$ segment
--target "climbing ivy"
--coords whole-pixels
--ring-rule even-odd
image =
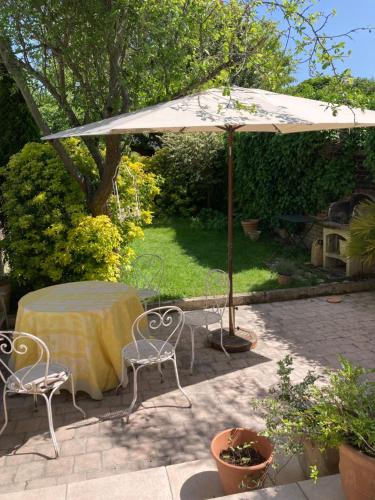
[[[315,214],[328,206],[332,202],[350,193],[355,186],[354,155],[357,149],[356,143],[347,132],[302,133],[283,136],[272,134],[239,134],[236,140],[235,185],[235,195],[238,217],[258,217],[271,226],[277,222],[278,215],[292,213]]]

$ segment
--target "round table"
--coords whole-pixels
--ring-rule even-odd
[[[131,326],[136,317],[144,311],[135,290],[124,284],[98,281],[87,281],[52,286],[29,293],[19,300],[16,324],[16,330],[33,334],[44,341],[50,350],[51,360],[62,363],[71,369],[74,379],[76,390],[86,391],[93,399],[102,399],[102,392],[116,387],[121,376],[121,349],[132,341]],[[37,353],[30,349],[27,355],[17,355],[13,361],[16,369],[35,362]]]

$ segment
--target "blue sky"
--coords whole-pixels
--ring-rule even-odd
[[[328,12],[334,8],[337,12],[336,16],[332,18],[326,32],[330,34],[341,34],[353,28],[371,26],[375,27],[375,0],[320,0],[318,9]],[[353,76],[362,77],[375,78],[375,29],[371,34],[368,31],[353,33],[353,40],[347,40],[346,47],[352,51],[350,58],[346,59],[344,64],[340,65],[338,69],[343,70],[347,68],[351,69]],[[301,81],[309,77],[308,70],[306,67],[301,65],[298,69],[295,76],[297,81]]]

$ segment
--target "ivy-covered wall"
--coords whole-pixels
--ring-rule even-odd
[[[275,224],[279,214],[297,213],[314,214],[328,207],[330,203],[348,195],[363,182],[368,172],[368,188],[372,188],[372,183],[375,178],[375,130],[371,129],[340,131],[303,133],[287,135],[263,134],[237,134],[236,146],[235,197],[239,217],[259,217],[267,224]],[[308,80],[288,90],[293,95],[331,102],[343,103],[363,108],[375,109],[375,81],[361,78],[350,79],[345,83],[322,77]]]
[[[267,224],[276,224],[278,215],[294,213],[314,214],[327,207],[332,202],[351,193],[355,185],[355,155],[357,151],[357,143],[353,136],[346,132],[315,132],[311,133],[285,135],[267,134],[238,134],[236,139],[235,182],[235,190],[236,210],[239,217],[257,217]]]

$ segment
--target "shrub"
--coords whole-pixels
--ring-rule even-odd
[[[350,227],[350,237],[348,247],[348,254],[351,256],[360,258],[362,262],[371,266],[375,263],[375,202],[362,202],[357,208],[357,213],[352,219]]]
[[[103,215],[98,217],[86,216],[80,218],[78,224],[69,231],[67,243],[67,252],[70,257],[70,279],[75,281],[80,280],[92,280],[96,279],[101,280],[116,281],[119,276],[120,256],[119,250],[122,240],[120,233],[108,216]]]
[[[2,197],[2,212],[5,219],[5,238],[2,244],[10,264],[12,275],[20,284],[35,288],[58,282],[92,279],[114,280],[118,277],[120,264],[128,262],[131,255],[128,245],[133,239],[142,235],[141,224],[150,222],[152,214],[149,209],[153,194],[156,189],[153,175],[143,173],[142,164],[135,163],[126,158],[122,160],[121,173],[125,162],[130,164],[141,187],[141,195],[143,199],[141,219],[133,218],[120,221],[113,210],[112,221],[109,216],[92,217],[86,211],[86,206],[83,194],[67,172],[50,144],[29,143],[18,153],[11,158],[7,167],[1,169],[4,179]],[[67,146],[73,153],[75,162],[82,171],[94,168],[85,148],[77,139],[67,141]],[[126,180],[126,172],[120,175],[121,203],[125,206],[133,203],[134,194],[130,185],[133,178]],[[120,252],[120,244],[124,244],[124,250]]]
[[[161,192],[155,201],[157,212],[166,215],[190,215],[198,213],[203,208],[222,208],[225,195],[225,184],[226,168],[224,163],[225,157],[225,146],[223,134],[207,134],[203,133],[189,134],[168,134],[162,135],[162,147],[147,161],[148,168],[162,179]]]
[[[237,215],[256,217],[271,225],[276,225],[279,215],[291,213],[316,213],[325,208],[332,202],[350,193],[355,186],[354,157],[357,147],[351,140],[351,136],[343,132],[313,132],[309,133],[284,135],[268,134],[255,134],[241,133],[236,137],[235,158],[235,195]]]

